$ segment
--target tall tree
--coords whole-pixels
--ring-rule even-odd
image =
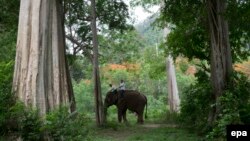
[[[210,69],[204,68],[210,71],[211,84],[213,87],[213,97],[216,102],[216,105],[210,115],[210,121],[214,121],[220,112],[220,107],[219,98],[225,91],[229,85],[232,72],[232,62],[237,60],[244,59],[249,55],[249,49],[246,48],[246,45],[249,41],[249,29],[245,26],[249,19],[249,10],[250,2],[246,0],[239,1],[233,0],[219,0],[221,1],[213,0],[198,1],[186,0],[164,0],[165,5],[161,12],[160,20],[163,27],[168,26],[171,30],[171,32],[167,38],[167,51],[175,57],[181,54],[191,59],[194,58],[198,58],[202,60],[206,60],[210,64]],[[143,0],[141,5],[147,6],[155,3],[148,0]]]
[[[213,0],[207,0],[206,6],[207,5],[209,29],[210,40],[211,56],[211,78],[213,90],[214,97],[216,101],[215,113],[209,116],[211,121],[217,117],[220,112],[220,106],[218,102],[219,98],[223,93],[230,82],[230,78],[232,73],[232,59],[231,50],[229,42],[229,38],[228,23],[223,14],[225,14],[226,10],[226,0],[219,0],[221,1]]]
[[[16,51],[16,58],[13,83],[13,91],[19,99],[25,103],[25,105],[29,105],[33,107],[38,108],[41,115],[46,113],[61,105],[68,105],[71,112],[75,110],[75,102],[66,62],[65,53],[65,44],[63,20],[62,1],[60,0],[40,0],[36,1],[30,0],[23,0],[21,1],[19,18],[18,35]]]
[[[104,121],[104,111],[101,92],[101,87],[99,71],[98,53],[98,42],[97,37],[96,20],[96,5],[95,0],[91,0],[91,17],[92,17],[91,21],[91,25],[93,40],[93,72],[94,88],[95,102],[96,118],[96,122],[98,126],[103,125]]]
[[[168,92],[168,102],[170,110],[170,112],[179,112],[180,106],[180,102],[178,90],[176,78],[175,68],[173,62],[173,60],[171,54],[168,54],[170,55],[166,58],[167,66],[166,71],[167,69],[167,76],[168,82],[167,80]],[[163,35],[166,40],[167,35],[169,32],[170,31],[166,28],[164,28],[163,31]],[[163,1],[161,4],[161,7],[165,6],[164,5]]]
[[[167,59],[167,71],[168,83],[167,81],[168,85],[168,101],[170,109],[170,112],[179,112],[180,106],[180,101],[178,91],[176,79],[176,76],[175,69],[172,58],[169,54],[169,57]]]
[[[67,31],[66,37],[71,44],[70,46],[73,54],[77,54],[81,53],[93,63],[93,55],[92,53],[93,47],[91,27],[91,4],[89,0],[65,0],[64,3],[65,14],[66,20],[65,24],[68,32]],[[104,30],[115,31],[121,31],[130,28],[126,21],[129,18],[128,7],[123,1],[117,0],[97,0],[96,3],[96,19],[99,24],[98,29],[103,35],[107,35],[111,34],[107,32],[103,33]],[[102,35],[98,35],[99,37]]]
[[[249,30],[243,26],[235,26],[237,25],[232,19],[232,11],[238,11],[244,7],[248,7],[249,3],[248,1],[237,2],[229,0],[216,1],[216,0],[197,1],[177,0],[173,1],[167,0],[165,1],[165,6],[162,10],[161,17],[164,25],[167,25],[172,30],[167,39],[168,51],[175,57],[181,54],[191,59],[194,58],[198,58],[202,60],[206,60],[211,67],[208,69],[204,67],[206,71],[210,71],[211,86],[213,86],[213,91],[212,96],[217,104],[213,109],[209,117],[209,121],[213,122],[217,117],[220,112],[220,107],[219,98],[225,91],[228,87],[230,82],[230,76],[232,73],[232,62],[237,60],[237,58],[244,58],[249,52],[245,49],[246,41],[250,41],[245,35],[249,35]],[[238,24],[240,24],[247,19],[247,15],[242,14]],[[230,21],[230,25],[234,26],[234,28],[229,28],[228,21]],[[228,4],[231,8],[226,8]],[[229,46],[231,42],[233,46]]]

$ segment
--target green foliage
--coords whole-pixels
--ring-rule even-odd
[[[249,23],[250,21],[250,1],[242,1],[228,0],[228,6],[227,13],[225,14],[229,22],[230,27],[229,25],[230,35],[229,33],[230,39],[230,44],[232,48],[233,52],[233,60],[246,60],[249,55],[249,50],[250,50],[249,46],[250,38],[250,31],[249,26],[248,26],[244,23]]]
[[[89,0],[67,0],[64,2],[65,14],[65,24],[67,29],[66,36],[69,41],[69,47],[71,47],[71,52],[73,49],[73,55],[81,53],[86,57],[91,60],[92,58],[91,50],[93,49],[92,45],[91,16],[91,12],[90,14],[91,8]],[[106,30],[118,31],[122,31],[133,28],[127,24],[127,19],[129,18],[128,7],[123,1],[115,0],[97,0],[96,3],[96,12],[98,27],[98,31],[101,31],[101,36],[105,36],[105,33],[102,32]]]
[[[204,35],[206,31],[205,31],[202,29],[197,29],[193,31],[187,31],[185,30],[192,28],[190,27],[181,27],[173,30],[168,36],[167,43],[166,42],[167,48],[165,46],[165,52],[172,55],[175,59],[176,58],[180,55],[182,55],[190,59],[197,58],[201,59],[202,60],[209,60],[209,46],[207,37]],[[194,26],[193,24],[192,27]]]
[[[0,44],[1,48],[0,57],[1,58],[0,63],[0,135],[3,135],[14,130],[16,131],[18,127],[14,124],[16,124],[16,118],[13,117],[12,114],[16,114],[21,110],[17,109],[13,109],[13,105],[15,108],[15,100],[14,96],[11,92],[14,64],[13,57],[14,59],[15,47],[15,42],[16,38],[15,33],[16,33],[13,29],[9,31],[1,32],[0,35]]]
[[[12,29],[9,30],[5,32],[1,33],[0,34],[0,44],[1,48],[0,57],[1,58],[0,62],[7,62],[11,60],[14,60],[15,54],[16,38],[16,30]]]
[[[46,118],[43,128],[42,126],[42,131],[46,131],[45,132],[51,139],[56,140],[62,140],[75,141],[79,141],[83,140],[87,138],[88,131],[89,130],[85,127],[88,120],[85,116],[80,114],[78,115],[75,113],[69,114],[67,108],[62,108],[55,111],[54,111],[50,113],[46,116]]]
[[[164,114],[164,118],[162,120],[164,121],[160,121],[171,125],[180,125],[179,121],[180,123],[180,113],[172,112],[171,113],[168,109]]]
[[[160,127],[154,130],[150,130],[140,134],[135,135],[131,137],[129,137],[128,141],[142,141],[140,140],[146,141],[150,141],[154,140],[161,141],[184,141],[182,140],[189,141],[197,141],[202,139],[193,134],[189,133],[186,131],[182,129],[177,128],[161,127]]]
[[[14,127],[10,123],[13,122],[15,125],[15,123],[12,118],[12,114],[17,112],[15,111],[17,110],[11,109],[13,110],[10,110],[15,103],[14,104],[14,99],[12,95],[5,90],[1,88],[0,89],[0,96],[1,94],[0,101],[0,135],[2,135],[6,134],[11,130],[13,130],[13,127],[14,129],[15,127],[14,131],[17,127],[14,126]],[[13,113],[10,112],[12,111]]]
[[[249,123],[250,111],[249,107],[250,103],[250,95],[249,97],[250,89],[250,83],[248,79],[242,75],[236,74],[234,77],[234,81],[227,89],[216,104],[220,104],[220,112],[218,118],[212,126],[213,127],[209,127],[208,123],[208,119],[209,113],[215,105],[215,101],[212,100],[211,85],[210,87],[208,76],[202,72],[198,72],[198,81],[190,86],[184,93],[181,103],[181,108],[180,121],[186,126],[199,132],[203,134],[207,134],[207,139],[225,138],[226,134],[226,125],[233,124],[245,124]]]
[[[0,87],[3,92],[5,91],[6,92],[10,93],[12,80],[12,75],[14,62],[12,61],[6,63],[4,62],[0,62],[0,69],[1,67],[0,74]]]
[[[23,108],[24,112],[18,120],[21,120],[19,121],[20,127],[20,132],[22,139],[24,139],[26,141],[41,140],[43,139],[43,135],[41,131],[42,123],[43,123],[42,120],[39,115],[38,111],[30,108],[24,109],[26,108]]]
[[[176,78],[178,90],[179,96],[181,100],[183,98],[185,94],[183,94],[185,90],[189,88],[189,86],[193,84],[194,82],[195,84],[196,78],[194,76],[190,75],[185,75],[185,72],[183,75],[183,73],[178,71],[177,69],[176,72]]]
[[[67,108],[62,108],[49,113],[45,117],[41,117],[38,111],[33,109],[30,107],[25,107],[22,102],[17,102],[11,101],[12,105],[6,105],[1,107],[0,125],[1,129],[0,131],[0,135],[11,136],[15,135],[16,137],[20,136],[23,140],[27,141],[42,140],[49,138],[53,140],[59,140],[80,141],[88,138],[88,134],[87,123],[89,120],[85,115],[74,113],[69,114]],[[4,112],[2,107],[8,108]],[[10,102],[9,100],[5,102]],[[13,98],[8,98],[11,99]]]
[[[222,138],[220,137],[226,138],[226,125],[233,124],[248,124],[250,121],[250,111],[249,107],[250,103],[250,94],[249,96],[250,90],[250,82],[247,78],[240,74],[238,74],[234,76],[235,82],[224,93],[219,99],[219,103],[221,106],[221,111],[213,129],[212,130],[207,136],[207,138],[211,139],[218,138]]]
[[[110,83],[114,84],[117,88],[119,85],[121,80],[124,80],[126,84],[126,89],[137,89],[138,85],[136,82],[138,81],[138,78],[136,73],[127,71],[128,70],[116,70],[107,72],[109,74],[105,74],[109,76],[109,78],[105,81],[106,80],[101,81],[104,83],[107,83],[103,85],[108,85]],[[106,91],[107,93],[107,88]]]
[[[0,35],[3,32],[7,32],[14,29],[15,30],[17,29],[18,17],[19,12],[19,8],[20,0],[1,0],[0,11]],[[1,37],[0,39],[1,41]]]
[[[15,99],[12,93],[11,94],[12,80],[13,72],[15,49],[16,36],[17,28],[18,17],[19,3],[21,2],[14,0],[3,0],[1,1],[0,10],[0,44],[1,48],[0,57],[0,135],[4,135],[13,130],[17,130],[18,127],[16,125],[16,119],[11,115],[18,113],[19,109],[15,109]]]
[[[184,129],[174,125],[161,123],[147,123],[143,125],[139,125],[135,123],[127,125],[123,124],[119,124],[117,130],[109,129],[111,128],[106,128],[96,129],[96,133],[93,136],[92,140],[97,141],[114,141],[118,140],[125,141],[176,141],[184,141],[182,140],[191,141],[195,141],[202,140],[202,138],[192,133],[188,132]]]
[[[11,87],[13,71],[14,62],[15,50],[16,39],[17,27],[18,14],[19,6],[19,1],[13,0],[8,1],[4,0],[0,2],[6,3],[0,5],[0,47],[1,45],[0,60],[0,91],[2,91],[0,94],[5,93],[6,95],[11,93]]]
[[[184,73],[186,72],[189,66],[190,65],[186,62],[181,62],[181,64],[179,64],[181,72]]]
[[[54,140],[61,140],[62,138],[66,140],[82,140],[86,138],[88,132],[86,128],[84,127],[87,120],[84,116],[78,115],[73,118],[68,114],[67,110],[63,109],[57,110],[59,111],[52,112],[47,116],[45,124],[43,119],[41,118],[37,111],[31,108],[27,108],[20,102],[16,101],[14,96],[11,92],[11,87],[13,67],[13,63],[12,61],[6,64],[2,62],[0,64],[1,68],[0,73],[0,96],[1,94],[0,101],[0,135],[8,135],[13,133],[21,136],[24,140],[28,141],[39,140],[44,140],[45,136],[50,136]]]
[[[166,107],[167,100],[166,95],[162,96],[161,96],[157,99],[156,99],[151,95],[152,96],[147,96],[148,102],[148,109],[147,114],[148,112],[148,117],[149,121],[151,119],[152,121],[152,119],[154,120],[161,119],[163,115],[165,115],[168,110],[167,105]]]
[[[144,41],[145,44],[149,47],[151,47],[158,46],[158,45],[163,39],[163,30],[158,28],[153,25],[155,23],[153,23],[156,19],[158,15],[159,14],[155,15],[154,15],[150,18],[143,21],[143,22],[136,25],[135,26],[136,29],[141,36],[141,37]]]
[[[0,71],[2,71],[2,68],[5,63],[7,64],[11,62],[10,61],[14,60],[15,50],[16,39],[17,33],[18,18],[19,10],[19,6],[20,0],[2,0],[1,3],[2,3],[0,6],[0,44],[1,48],[0,57]]]
[[[88,83],[90,80],[85,80],[87,81],[82,80],[78,83],[77,83],[73,81],[73,87],[75,98],[77,105],[77,111],[79,111],[81,113],[85,112],[85,113],[93,116],[95,112],[94,111],[94,103],[93,88],[93,84],[92,82]]]
[[[101,22],[101,24],[107,24],[110,30],[116,29],[120,29],[120,30],[128,28],[127,24],[126,19],[129,18],[128,7],[123,1],[113,0],[98,0],[96,6],[97,12],[97,16],[98,18]]]
[[[235,80],[234,81],[235,84],[231,84],[233,85],[229,88],[229,93],[231,92],[236,98],[234,102],[235,102],[235,105],[238,105],[238,109],[240,117],[240,120],[245,124],[249,124],[250,122],[250,94],[249,96],[250,90],[250,82],[249,78],[248,78],[242,74],[236,74],[234,77]],[[225,105],[224,108],[227,108]],[[233,109],[233,108],[234,107],[230,108]],[[235,108],[234,110],[236,110]]]
[[[43,118],[38,114],[37,110],[33,110],[30,108],[26,109],[25,109],[23,114],[18,119],[20,126],[19,132],[22,138],[23,139],[28,141],[39,140],[51,139],[56,141],[63,140],[76,141],[80,141],[86,139],[88,136],[88,130],[86,127],[88,119],[83,115],[81,114],[73,113],[69,114],[67,109],[65,108],[61,108],[47,114],[45,118]]]
[[[239,124],[241,123],[240,118],[238,104],[239,104],[236,96],[232,93],[228,91],[229,92],[225,92],[223,96],[221,96],[219,100],[221,105],[222,105],[222,110],[220,115],[219,113],[219,119],[216,121],[215,126],[212,130],[207,136],[208,139],[220,138],[221,137],[225,138],[226,136],[226,126],[230,124]]]
[[[69,66],[70,74],[71,78],[77,82],[78,82],[82,79],[90,79],[92,75],[92,66],[87,59],[81,56],[68,55],[67,57],[69,62]]]
[[[228,87],[219,101],[213,101],[209,77],[205,72],[199,72],[197,73],[198,77],[196,83],[191,85],[186,91],[182,92],[181,117],[182,122],[190,127],[191,127],[202,133],[207,133],[207,131],[211,131],[209,137],[225,137],[225,125],[235,123],[239,123],[241,122],[248,123],[249,119],[249,89],[248,80],[243,81],[243,79],[238,77],[239,76],[233,78],[237,80]],[[166,43],[161,44],[161,48],[164,49],[167,54],[171,54],[175,58],[181,55],[190,59],[197,58],[210,64],[210,45],[208,21],[207,14],[206,1],[178,0],[173,1],[171,0],[165,0],[161,13],[160,17],[158,20],[161,27],[166,27],[171,31],[167,38]],[[229,22],[229,29],[230,43],[232,51],[233,62],[240,60],[245,59],[249,56],[249,36],[250,30],[246,25],[249,21],[249,11],[250,1],[243,1],[227,0],[227,12],[223,14]],[[218,118],[212,129],[208,128],[207,124],[209,113],[216,104],[220,104],[221,110]],[[145,7],[157,3],[157,1],[152,1],[145,0],[141,1],[133,1],[134,5],[141,5]],[[181,68],[182,72],[177,72],[177,82],[178,80],[178,73],[183,73],[186,67],[182,66]],[[207,72],[210,69],[204,68]],[[189,81],[183,80],[181,81],[189,83],[187,82]],[[244,88],[242,84],[246,85]]]
[[[121,123],[120,125],[117,121],[117,119],[114,119],[110,120],[110,116],[108,117],[109,119],[107,119],[107,121],[103,127],[106,128],[110,128],[114,130],[115,131],[116,131],[120,128],[118,127],[121,127]],[[114,115],[113,113],[112,115]]]
[[[17,112],[18,110],[17,111],[11,108],[15,105],[15,100],[13,94],[11,93],[11,89],[13,66],[13,61],[7,62],[7,63],[0,61],[0,101],[0,134],[2,135],[7,133],[14,128],[18,128],[12,125],[15,124],[15,119],[12,118],[12,114]],[[9,124],[12,122],[13,122],[13,124]]]
[[[208,115],[210,108],[211,103],[212,105],[211,96],[211,87],[209,83],[209,81],[208,80],[206,84],[205,82],[203,83],[197,82],[189,87],[187,89],[183,94],[183,98],[181,101],[181,106],[180,121],[185,125],[190,128],[195,130],[201,132],[201,133],[205,131],[207,127]]]
[[[101,0],[97,2],[97,13],[102,35],[99,36],[101,46],[100,50],[101,54],[102,65],[108,63],[114,63],[135,62],[141,65],[142,69],[137,72],[127,71],[123,70],[111,71],[111,78],[102,77],[102,92],[104,97],[109,87],[110,79],[118,86],[120,79],[124,79],[128,89],[136,89],[146,94],[148,98],[148,118],[153,120],[164,115],[168,109],[166,106],[167,98],[166,89],[165,59],[164,55],[160,50],[158,55],[155,50],[155,45],[161,38],[161,33],[148,28],[144,30],[147,32],[147,37],[143,37],[134,30],[130,30],[119,34],[115,29],[125,29],[129,28],[126,22],[128,15],[127,6],[122,1],[110,0]],[[16,32],[18,12],[18,1],[12,1],[0,6],[0,44],[2,51],[0,55],[1,60],[0,65],[0,114],[0,121],[1,135],[14,132],[21,136],[25,140],[44,140],[49,137],[52,140],[87,140],[89,131],[86,126],[89,121],[84,115],[78,114],[69,114],[67,110],[63,108],[54,111],[43,117],[40,117],[37,110],[25,107],[22,103],[16,102],[14,97],[11,93],[11,85],[13,70],[15,50]],[[81,42],[80,47],[75,41],[71,45],[77,50],[84,48],[83,52],[91,50],[92,43],[90,25],[90,9],[89,2],[85,0],[70,0],[71,3],[64,1],[64,9],[67,16],[65,22],[67,30],[76,35],[74,38]],[[70,64],[71,73],[75,81],[73,82],[78,113],[85,113],[91,117],[94,117],[94,105],[93,86],[91,78],[92,72],[92,67],[90,63],[86,61],[86,57],[77,57],[73,57]],[[119,126],[117,123],[117,114],[116,107],[112,106],[109,110],[109,121],[111,121],[108,126],[117,131]],[[189,85],[184,77],[182,73],[179,73],[177,78],[181,86]],[[129,119],[136,122],[136,116],[132,113],[128,112]],[[145,49],[147,43],[153,46],[151,48]],[[114,30],[110,32],[105,32],[106,28]],[[135,139],[145,139],[139,137]],[[15,14],[11,13],[13,9]],[[14,8],[9,11],[10,7]]]
[[[209,61],[210,57],[210,41],[209,37],[207,12],[206,5],[205,1],[179,0],[174,1],[170,0],[166,0],[164,3],[164,8],[162,8],[159,20],[162,27],[168,27],[171,31],[167,38],[166,43],[167,47],[165,47],[167,53],[171,53],[175,59],[179,54],[189,58],[197,58]],[[249,35],[250,31],[248,27],[245,26],[245,23],[247,23],[249,18],[249,1],[239,2],[228,0],[228,5],[227,13],[224,14],[229,22],[230,43],[232,51],[233,62],[242,59],[246,59],[247,56],[249,56],[249,48],[245,46],[249,43]]]
[[[108,34],[108,36],[99,36],[98,38],[100,45],[100,55],[101,53],[100,59],[100,63],[104,64],[107,63],[115,63],[120,64],[126,62],[135,62],[139,59],[138,55],[142,52],[141,51],[145,46],[144,40],[140,38],[142,37],[134,30],[128,30],[121,33],[113,31],[109,31],[105,30],[104,29],[103,34]]]
[[[107,118],[107,122],[106,126],[107,128],[111,127],[112,129],[117,130],[119,126],[118,124],[118,120],[117,118],[118,114],[117,111],[117,107],[115,106],[110,106],[108,109],[107,113],[107,117],[105,118]],[[129,122],[130,121],[131,123],[131,117],[130,115],[129,117],[127,113],[127,118]],[[126,112],[128,113],[128,111]]]
[[[130,4],[133,6],[142,6],[146,9],[154,5],[158,5],[161,4],[162,1],[160,0],[132,0],[134,1],[130,1]]]
[[[205,10],[205,5],[201,1],[195,2],[197,1],[183,1],[185,0],[172,1],[168,0],[164,2],[164,7],[161,11],[160,19],[157,21],[160,21],[163,27],[166,27],[171,30],[170,34],[167,37],[167,42],[165,48],[166,52],[171,54],[175,58],[180,55],[183,55],[189,59],[194,58],[205,59],[209,59],[209,49],[207,30],[206,20],[205,15],[206,15]]]
[[[144,51],[144,57],[143,55],[145,65],[148,65],[149,71],[148,69],[148,74],[151,79],[160,79],[161,77],[166,75],[166,60],[164,56],[163,52],[157,50],[157,48],[152,48],[153,47],[149,48],[146,48]],[[158,63],[155,63],[156,62]]]

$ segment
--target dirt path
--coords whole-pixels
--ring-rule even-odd
[[[128,139],[130,137],[139,134],[145,134],[150,131],[159,128],[164,127],[175,128],[176,126],[177,125],[165,124],[161,124],[149,123],[145,123],[147,124],[139,125],[127,126],[120,128],[116,129],[116,128],[111,129],[113,128],[102,129],[99,131],[98,132],[98,136],[107,138],[108,139],[114,141],[124,141]]]
[[[145,124],[140,126],[143,126],[141,127],[150,128],[154,128],[167,127],[174,128],[178,126],[174,124]]]

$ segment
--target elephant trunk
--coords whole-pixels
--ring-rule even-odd
[[[106,120],[108,106],[106,105],[108,104],[104,103],[104,114]]]

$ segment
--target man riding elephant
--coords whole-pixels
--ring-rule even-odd
[[[126,90],[125,89],[124,94],[122,99],[120,96],[121,91],[117,91],[116,90],[117,94],[112,93],[114,92],[109,91],[106,96],[104,104],[105,110],[105,114],[106,112],[108,107],[114,105],[118,106],[117,107],[118,113],[118,121],[121,122],[122,122],[122,118],[124,122],[127,122],[126,115],[126,113],[127,109],[131,111],[136,113],[138,115],[137,118],[137,122],[142,124],[143,122],[143,115],[145,106],[146,106],[146,110],[145,117],[146,119],[147,109],[147,100],[146,96],[142,94],[137,91],[133,90]]]
[[[124,96],[125,88],[125,84],[124,80],[121,80],[120,86],[119,87],[121,95],[121,98],[125,97]]]

